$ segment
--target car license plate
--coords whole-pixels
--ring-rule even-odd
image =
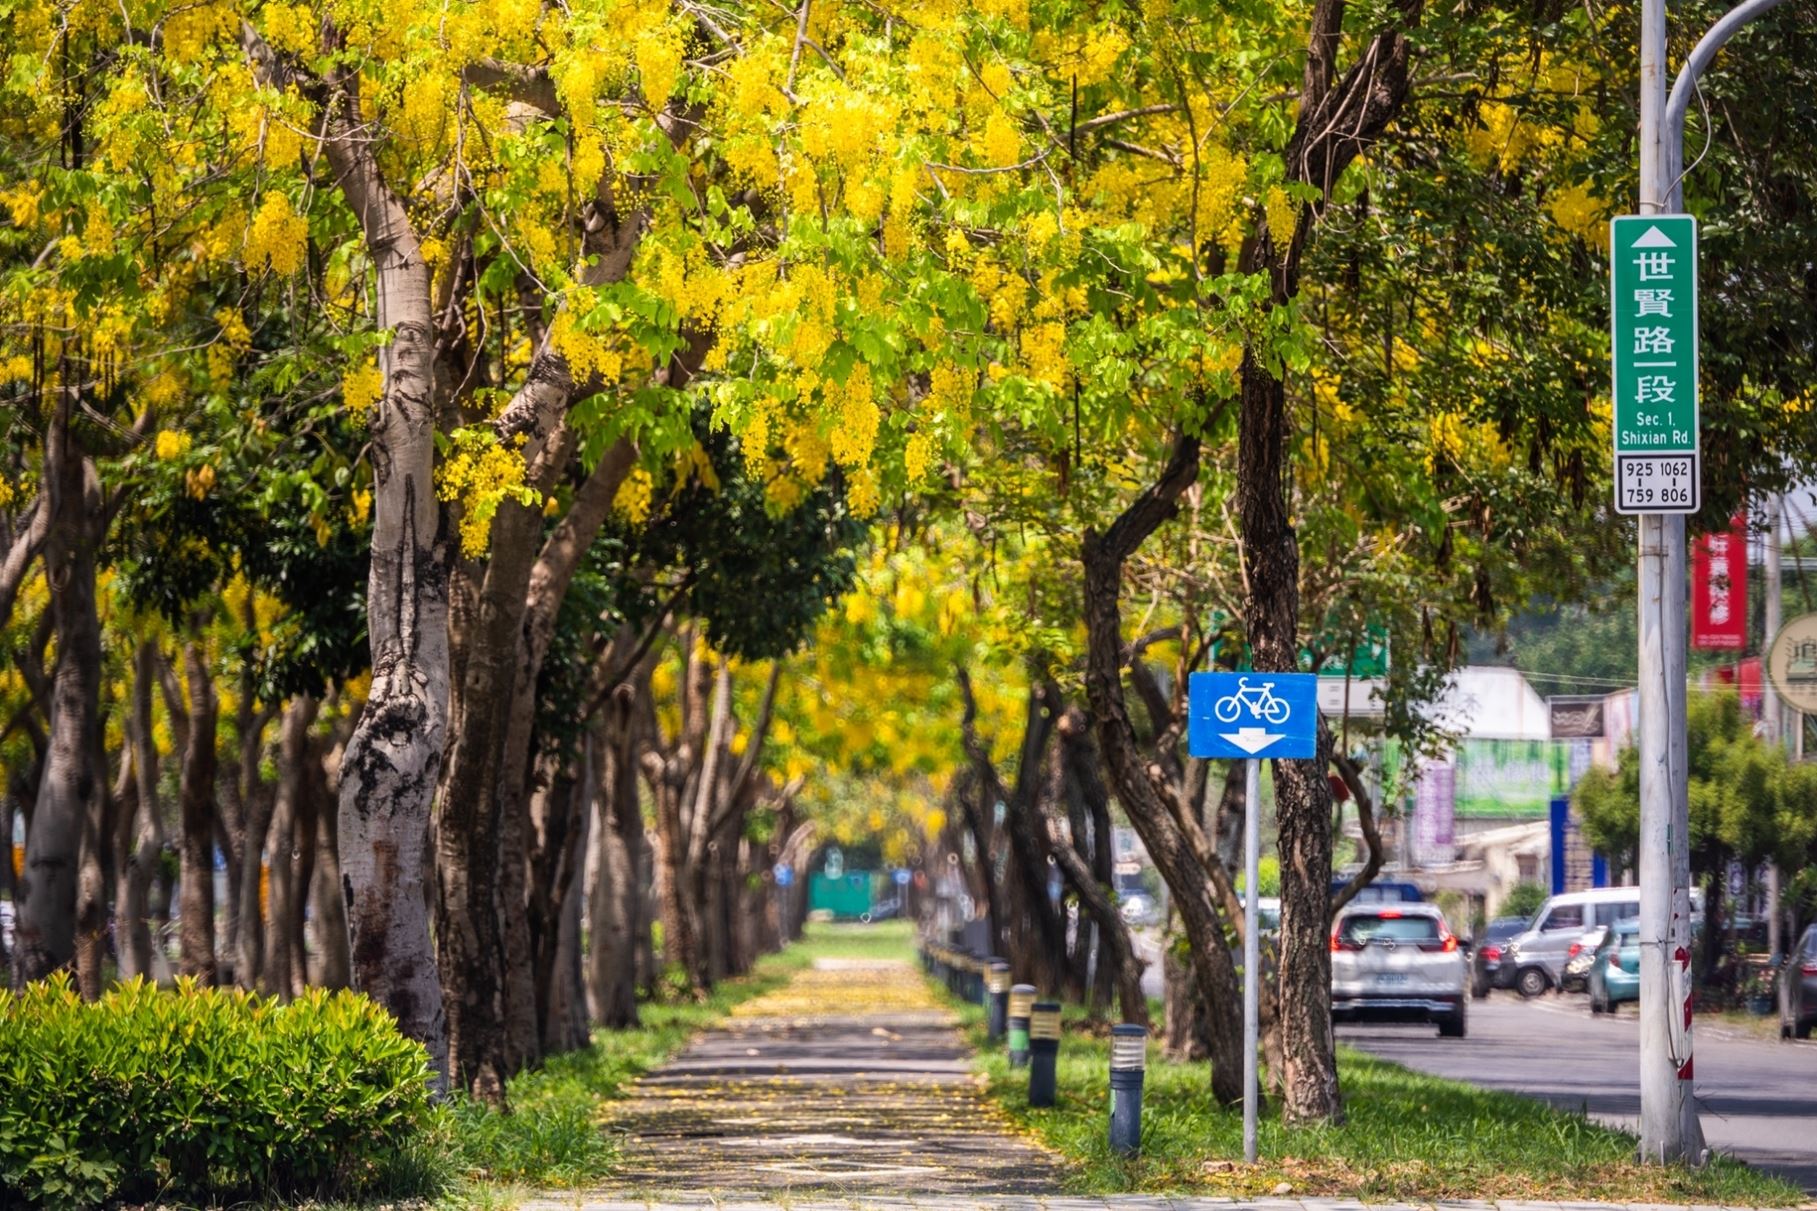
[[[1404,985],[1407,981],[1406,973],[1380,973],[1376,980],[1383,985]]]

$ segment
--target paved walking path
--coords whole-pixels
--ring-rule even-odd
[[[668,1065],[640,1080],[607,1127],[622,1139],[622,1161],[612,1186],[596,1190],[553,1193],[519,1204],[520,1211],[687,1211],[710,1207],[726,1211],[1364,1211],[1655,1211],[1643,1204],[1448,1201],[1435,1204],[1366,1204],[1338,1198],[1076,1197],[1062,1195],[1065,1173],[1062,1160],[1020,1136],[979,1091],[952,1013],[937,1003],[917,971],[900,961],[821,959],[776,991],[744,1003]],[[1656,1211],[1720,1211],[1678,1206]]]
[[[709,1031],[669,1064],[639,1081],[607,1128],[622,1136],[622,1161],[607,1200],[697,1195],[728,1199],[798,1194],[804,1197],[955,1193],[1024,1194],[1061,1188],[1060,1159],[1017,1135],[978,1089],[953,1013],[936,1002],[918,971],[903,960],[820,959],[781,988],[739,1005],[726,1024]],[[574,1207],[571,1198],[539,1201],[538,1207]]]

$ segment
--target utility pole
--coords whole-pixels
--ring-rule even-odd
[[[1694,1100],[1691,995],[1691,918],[1688,828],[1688,748],[1686,730],[1686,545],[1683,513],[1640,514],[1639,566],[1640,796],[1639,867],[1641,1160],[1654,1162],[1701,1164],[1707,1154]],[[1685,115],[1698,76],[1737,30],[1783,0],[1742,0],[1706,32],[1687,57],[1668,97],[1666,89],[1666,0],[1641,0],[1640,48],[1640,211],[1642,215],[1681,214]],[[1618,484],[1621,440],[1617,438]],[[1695,362],[1689,386],[1695,392]],[[1625,498],[1618,486],[1618,509]]]
[[[1779,697],[1764,669],[1765,657],[1782,625],[1781,596],[1781,562],[1780,529],[1783,507],[1781,496],[1774,494],[1767,498],[1764,561],[1764,587],[1765,605],[1764,632],[1760,650],[1762,654],[1763,725],[1769,742],[1776,746],[1784,745],[1785,731]],[[1780,896],[1780,872],[1775,862],[1769,862],[1766,874],[1766,914],[1768,922],[1768,951],[1773,963],[1780,960],[1783,947]]]
[[[1692,1034],[1690,1024],[1690,931],[1686,707],[1686,538],[1682,513],[1642,513],[1639,522],[1639,869],[1641,1157],[1652,1162],[1699,1163],[1704,1150],[1693,1098]],[[1682,144],[1682,124],[1669,133],[1665,119],[1667,88],[1665,0],[1642,0],[1640,31],[1640,213],[1650,215],[1675,211],[1675,156],[1668,143],[1673,133]]]

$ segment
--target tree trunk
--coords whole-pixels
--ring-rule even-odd
[[[1112,900],[1110,881],[1100,882],[1078,851],[1079,836],[1075,832],[1069,842],[1059,836],[1060,820],[1050,811],[1048,821],[1052,850],[1082,907],[1081,932],[1088,913],[1099,943],[1098,964],[1112,973],[1122,1022],[1149,1025],[1148,1003],[1140,982],[1144,965],[1136,955],[1131,934]],[[1108,793],[1101,779],[1085,716],[1074,707],[1064,714],[1058,724],[1061,781],[1068,798],[1078,801],[1078,818],[1108,816]],[[1108,848],[1107,838],[1099,838],[1097,848]]]
[[[384,391],[372,420],[373,526],[367,604],[373,676],[367,702],[341,761],[339,841],[355,985],[392,1013],[404,1033],[427,1047],[438,1096],[447,1090],[449,1059],[442,993],[426,904],[426,851],[430,811],[445,748],[449,694],[448,641],[448,548],[433,482],[435,421],[434,388],[435,337],[430,302],[431,275],[401,199],[385,184],[358,108],[357,79],[338,72],[331,77],[323,146],[341,190],[360,224],[377,279],[376,326],[392,338],[378,350]]]
[[[1346,5],[1343,0],[1314,0],[1298,115],[1283,155],[1289,180],[1317,190],[1316,201],[1301,204],[1292,233],[1279,240],[1264,223],[1243,248],[1239,266],[1243,272],[1267,274],[1272,307],[1288,307],[1297,295],[1302,251],[1341,174],[1398,114],[1408,94],[1410,47],[1403,31],[1419,22],[1423,0],[1397,0],[1395,18],[1376,34],[1341,78],[1336,65]],[[1342,1120],[1330,1015],[1330,966],[1328,938],[1331,856],[1331,796],[1326,774],[1330,735],[1323,729],[1315,759],[1273,762],[1282,877],[1279,987],[1282,1035],[1283,1118],[1289,1123]],[[1287,451],[1291,433],[1282,383],[1269,371],[1257,349],[1246,346],[1240,372],[1236,497],[1243,544],[1245,626],[1256,670],[1293,671],[1298,664],[1299,559],[1288,499]]]
[[[315,878],[323,803],[329,797],[321,791],[321,743],[319,739],[307,744],[299,777],[302,783],[297,794],[296,819],[292,848],[295,857],[290,876],[290,911],[284,925],[289,939],[286,945],[290,958],[289,986],[294,997],[310,986],[310,956],[308,936],[308,909]]]
[[[1163,1021],[1162,1044],[1167,1057],[1179,1062],[1196,1062],[1210,1055],[1211,1017],[1200,991],[1200,983],[1190,967],[1190,956],[1182,960],[1170,942],[1163,949]]]
[[[594,884],[589,888],[589,997],[592,1020],[607,1027],[617,1029],[637,1026],[638,941],[648,933],[643,921],[644,892],[641,881],[638,856],[645,844],[641,806],[638,797],[636,740],[631,686],[621,686],[608,697],[599,726],[599,793],[596,799],[597,826],[593,833],[597,850]]]
[[[72,962],[79,930],[95,936],[104,927],[89,902],[84,920],[77,919],[78,864],[99,845],[105,793],[105,762],[99,714],[101,639],[96,600],[96,557],[105,524],[98,472],[71,434],[72,391],[59,391],[44,447],[45,489],[50,495],[50,522],[44,545],[45,570],[51,590],[50,609],[58,644],[50,698],[48,752],[30,820],[16,930],[14,984],[43,978]],[[66,366],[64,380],[75,372]]]
[[[239,759],[237,775],[239,822],[237,909],[230,929],[235,957],[235,984],[246,989],[265,988],[266,932],[261,893],[274,807],[273,797],[267,793],[259,774],[264,732],[271,714],[267,710],[252,708],[249,700],[255,689],[249,667],[241,686],[242,700],[238,709]],[[273,844],[272,865],[276,860],[276,848]]]
[[[125,724],[125,735],[136,785],[134,818],[120,820],[121,831],[133,831],[132,841],[121,869],[117,897],[117,923],[120,975],[123,980],[142,975],[155,978],[150,920],[150,890],[164,844],[164,830],[157,796],[159,756],[153,739],[152,690],[157,675],[155,644],[142,640],[135,652],[131,705]]]
[[[310,794],[316,799],[318,827],[312,896],[314,905],[313,918],[316,960],[309,982],[328,989],[350,988],[352,980],[350,942],[339,857],[338,774],[340,753],[338,749],[311,771]]]
[[[316,699],[308,694],[294,697],[283,712],[279,740],[278,781],[270,821],[269,889],[259,990],[287,1001],[296,992],[292,985],[292,945],[298,883],[297,819],[300,800],[305,797],[304,766],[309,750],[308,732],[316,712]]]
[[[1139,496],[1103,534],[1087,533],[1084,545],[1084,599],[1089,641],[1086,686],[1105,765],[1118,798],[1167,885],[1186,932],[1194,956],[1191,967],[1200,998],[1209,1009],[1213,1091],[1220,1101],[1233,1104],[1242,1097],[1242,1048],[1237,977],[1209,873],[1200,856],[1210,852],[1186,831],[1197,823],[1179,812],[1172,785],[1164,785],[1158,769],[1153,775],[1138,751],[1121,681],[1124,652],[1119,601],[1124,560],[1173,512],[1179,496],[1197,476],[1199,443],[1195,437],[1179,434],[1162,477]]]
[[[590,745],[583,741],[578,768],[556,770],[557,758],[549,757],[541,760],[545,785],[534,792],[531,805],[536,844],[532,851],[533,871],[526,913],[532,949],[534,991],[540,1051],[567,1049],[566,1006],[557,1004],[564,996],[561,946],[567,902],[574,887],[587,813],[591,810],[593,775]]]
[[[216,983],[214,869],[213,865],[217,752],[218,701],[199,636],[193,631],[184,649],[188,704],[187,733],[180,784],[179,974],[195,978],[204,985]]]

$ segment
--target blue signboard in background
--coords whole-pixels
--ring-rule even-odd
[[[1189,683],[1188,741],[1190,754],[1197,757],[1231,759],[1264,758],[1309,758],[1315,756],[1318,724],[1317,676],[1303,673],[1269,673],[1249,671],[1192,673]]]

